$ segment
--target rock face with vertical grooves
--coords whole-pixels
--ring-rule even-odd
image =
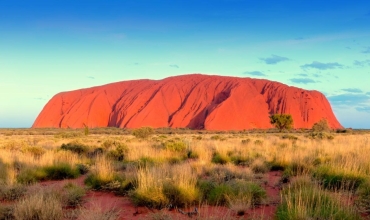
[[[331,107],[325,96],[317,91],[309,91],[267,80],[259,79],[191,74],[171,77],[160,80],[137,80],[118,82],[95,87],[60,93],[54,96],[45,106],[33,124],[34,128],[48,127],[67,128],[81,128],[85,124],[90,127],[108,127],[135,128],[144,126],[182,128],[217,130],[237,130],[258,128],[263,129],[272,127],[269,121],[269,114],[282,113],[291,114],[294,121],[294,128],[311,128],[313,124],[324,118],[328,121],[331,128],[342,128],[332,111]]]

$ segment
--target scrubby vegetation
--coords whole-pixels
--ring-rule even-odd
[[[238,215],[246,215],[257,208],[276,207],[273,218],[280,219],[361,219],[361,214],[366,215],[370,214],[370,151],[369,134],[352,132],[338,133],[325,129],[325,123],[320,120],[313,130],[284,133],[269,131],[253,131],[217,132],[159,129],[144,128],[132,130],[112,129],[89,129],[89,135],[84,135],[84,130],[0,130],[0,219],[63,219],[69,210],[75,210],[74,218],[84,219],[90,211],[84,206],[86,195],[93,191],[104,193],[111,193],[123,197],[138,207],[166,210],[176,209],[190,216],[195,215],[206,218],[202,212],[203,207],[216,207],[228,210],[227,218]],[[63,184],[59,189],[46,189],[42,186],[35,194],[35,189],[46,181],[58,181],[73,180],[80,177],[82,185],[71,183]],[[120,207],[109,210],[96,210],[96,215],[114,219],[119,218]],[[270,189],[278,190],[275,200],[270,199]],[[271,179],[272,173],[280,179],[272,184]],[[196,207],[198,211],[181,211]]]

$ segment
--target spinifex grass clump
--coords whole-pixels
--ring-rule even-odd
[[[34,219],[41,220],[59,220],[63,218],[62,205],[61,199],[60,195],[53,191],[45,191],[41,190],[36,193],[30,194],[29,196],[25,197],[17,202],[14,207],[14,216],[16,220]]]
[[[368,179],[360,185],[356,193],[358,197],[356,201],[355,202],[359,209],[361,213],[370,213],[370,180]]]
[[[245,209],[257,205],[261,204],[263,199],[266,198],[266,194],[265,190],[255,183],[246,180],[238,179],[234,179],[224,183],[218,183],[211,181],[203,180],[198,183],[199,188],[201,189],[202,195],[202,200],[212,205],[234,205],[243,203]]]
[[[365,181],[365,176],[361,174],[357,173],[353,171],[344,171],[327,165],[323,165],[318,167],[317,168],[312,175],[322,184],[324,188],[334,189],[355,190]]]
[[[89,151],[89,147],[86,145],[75,141],[66,144],[62,144],[60,148],[62,150],[70,151],[76,153],[80,155],[83,154],[87,153]]]
[[[163,166],[139,169],[137,175],[135,190],[131,193],[131,197],[134,203],[139,206],[145,206],[160,209],[169,205],[176,207],[181,207],[196,203],[199,198],[199,192],[196,186],[196,176],[191,169],[190,166],[182,165],[174,165],[171,167],[167,166]]]
[[[63,187],[63,191],[62,200],[64,204],[64,206],[71,207],[75,207],[81,204],[82,203],[82,199],[86,192],[85,189],[72,183],[68,183]]]
[[[58,180],[76,178],[80,175],[80,171],[77,167],[73,167],[69,164],[63,163],[57,163],[57,164],[41,167],[27,167],[20,172],[17,177],[17,181],[20,183],[24,184],[28,184],[33,183],[38,181],[49,180]]]
[[[276,215],[276,219],[286,220],[307,219],[327,219],[340,220],[345,219],[352,220],[361,219],[360,217],[352,207],[341,203],[335,198],[331,197],[329,193],[314,184],[309,177],[297,177],[296,181],[283,190],[282,195],[283,200],[281,205],[279,205]]]
[[[26,188],[24,185],[18,184],[8,184],[0,183],[0,201],[14,201],[24,196],[26,192]]]

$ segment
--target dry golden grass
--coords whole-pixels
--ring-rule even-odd
[[[315,183],[319,188],[313,188],[313,195],[320,197],[329,196],[351,197],[358,187],[365,181],[370,181],[370,134],[334,134],[334,139],[311,139],[300,133],[290,134],[295,136],[298,140],[283,139],[281,134],[251,133],[205,134],[178,134],[154,135],[145,139],[137,139],[128,132],[124,135],[110,134],[101,133],[84,136],[82,131],[62,131],[58,130],[42,131],[2,131],[0,133],[0,181],[10,186],[17,184],[17,176],[22,169],[28,168],[49,166],[54,164],[65,163],[74,166],[78,164],[83,164],[90,167],[90,174],[94,174],[97,178],[105,182],[111,181],[119,176],[128,176],[133,180],[134,188],[132,192],[160,202],[159,207],[179,198],[192,204],[199,193],[198,180],[202,178],[211,179],[219,183],[235,179],[241,179],[255,182],[262,185],[264,180],[255,180],[263,173],[273,169],[284,170],[284,175],[293,180],[298,176],[305,176]],[[80,155],[70,151],[60,150],[61,145],[72,142],[80,142],[92,149],[100,147],[104,149],[104,153],[94,156],[84,154]],[[109,151],[117,148],[109,143],[121,143],[128,146],[122,161],[114,160],[107,156]],[[242,198],[230,199],[229,203],[233,210],[246,209],[250,206],[250,201]],[[185,145],[184,149],[174,149],[166,147],[167,142],[180,142]],[[306,215],[302,207],[298,205],[290,208],[302,213],[302,216]],[[340,205],[336,203],[329,203],[340,208],[351,206],[350,204]],[[172,197],[175,193],[181,194],[182,198]],[[289,193],[281,197],[287,201]]]

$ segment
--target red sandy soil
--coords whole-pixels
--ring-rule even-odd
[[[272,128],[269,119],[269,114],[280,113],[291,114],[294,120],[294,128],[311,128],[313,124],[324,118],[328,121],[331,128],[342,128],[332,111],[331,107],[325,96],[317,91],[309,91],[275,82],[259,79],[192,74],[167,78],[160,80],[141,80],[125,81],[84,89],[60,93],[54,96],[45,106],[33,124],[34,128],[46,127],[81,128],[85,125],[92,127],[106,127],[135,128],[145,126],[150,126],[154,128],[165,127],[216,130],[238,130],[258,128]]]
[[[83,207],[88,210],[95,210],[98,206],[102,211],[106,211],[114,209],[119,210],[119,219],[151,219],[155,216],[169,216],[173,219],[189,219],[189,216],[182,213],[175,209],[171,210],[166,209],[160,210],[151,209],[144,207],[135,207],[128,197],[119,197],[109,192],[104,192],[90,191],[85,195]],[[274,172],[270,172],[265,175],[266,182],[263,186],[267,193],[268,200],[266,204],[247,210],[244,216],[237,216],[237,213],[226,207],[219,206],[217,207],[204,205],[200,207],[191,207],[181,210],[186,213],[193,212],[197,208],[198,214],[192,216],[193,218],[198,217],[208,219],[218,218],[237,219],[253,218],[262,219],[272,219],[275,214],[277,206],[280,201],[280,194],[279,181],[281,177],[281,172],[275,171]],[[73,180],[53,181],[49,181],[41,183],[42,186],[62,186],[69,182],[71,182],[83,186],[83,180],[85,176]]]

